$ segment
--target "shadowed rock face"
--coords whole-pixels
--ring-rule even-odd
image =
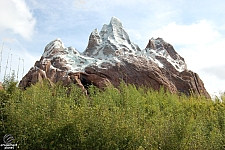
[[[147,86],[159,90],[161,86],[167,89],[172,93],[176,93],[180,92],[189,95],[192,93],[203,95],[208,98],[210,97],[204,86],[203,82],[197,74],[187,69],[187,66],[184,60],[174,49],[172,45],[166,42],[162,38],[150,39],[145,49],[141,50],[137,45],[131,42],[128,35],[124,29],[121,22],[117,18],[113,17],[111,20],[109,25],[104,25],[100,32],[96,29],[90,34],[88,45],[85,51],[81,54],[73,47],[66,48],[60,39],[57,39],[51,42],[47,45],[43,54],[40,60],[36,62],[34,66],[30,70],[23,78],[20,82],[19,86],[26,87],[37,82],[41,82],[43,79],[47,79],[51,82],[55,83],[61,81],[64,85],[77,84],[86,94],[86,89],[88,85],[92,84],[100,88],[103,88],[111,84],[117,88],[122,80],[127,83],[133,84],[137,86]]]

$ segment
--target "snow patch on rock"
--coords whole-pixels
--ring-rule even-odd
[[[180,55],[176,53],[175,55],[176,55],[175,59],[171,57],[171,56],[165,47],[163,46],[163,42],[165,43],[167,43],[160,38],[156,39],[153,38],[149,41],[153,44],[151,48],[147,48],[143,50],[142,49],[142,53],[157,64],[158,64],[158,66],[162,68],[165,66],[159,61],[161,60],[156,59],[156,56],[159,56],[166,59],[177,71],[181,72],[187,69],[186,63]]]
[[[169,63],[173,65],[176,70],[180,72],[185,71],[186,67],[184,60],[180,59],[178,53],[176,59],[172,58],[166,49],[163,45],[164,40],[160,39],[152,39],[150,40],[152,47],[141,50],[136,44],[132,43],[126,31],[125,31],[121,22],[118,18],[112,17],[111,21],[110,21],[109,25],[104,24],[100,32],[96,29],[92,31],[90,36],[88,45],[85,51],[81,54],[73,47],[65,47],[62,41],[58,38],[47,45],[44,52],[42,56],[50,61],[51,61],[55,58],[60,58],[60,59],[68,70],[68,72],[83,72],[87,66],[96,66],[99,68],[105,69],[102,64],[106,63],[110,64],[114,66],[123,59],[131,59],[137,59],[141,57],[147,60],[155,63],[161,68],[166,67],[160,60],[155,57],[158,56],[165,58]],[[51,68],[55,68],[53,63]],[[44,63],[45,59],[42,59],[43,63]],[[139,61],[137,60],[129,60],[132,61]]]

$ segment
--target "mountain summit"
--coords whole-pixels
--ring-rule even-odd
[[[159,90],[161,86],[169,90],[170,92],[175,93],[180,92],[189,95],[193,93],[206,96],[208,99],[210,97],[204,86],[204,85],[198,74],[188,70],[184,58],[179,55],[174,49],[172,45],[166,42],[161,38],[153,39],[152,37],[149,41],[145,49],[141,49],[131,41],[120,20],[115,17],[112,17],[110,23],[103,26],[100,32],[96,29],[92,31],[89,37],[88,45],[84,52],[80,54],[74,47],[65,47],[63,43],[59,38],[49,43],[45,48],[44,52],[41,57],[30,70],[21,80],[19,86],[26,87],[41,81],[45,78],[54,83],[61,81],[64,85],[77,84],[86,93],[88,85],[92,84],[100,88],[103,88],[110,84],[114,85],[116,88],[122,80],[127,83],[133,84],[136,86],[146,86]]]
[[[113,17],[112,18],[109,24],[109,25],[104,24],[99,34],[97,29],[96,29],[92,32],[89,38],[88,46],[87,47],[83,54],[89,56],[96,56],[100,57],[103,55],[109,56],[110,55],[114,55],[116,51],[120,50],[136,52],[134,51],[141,51],[139,47],[130,41],[130,39],[127,33],[124,29],[121,22],[117,18]]]

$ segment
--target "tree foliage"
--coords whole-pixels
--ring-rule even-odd
[[[20,149],[166,149],[164,150],[178,149],[182,150],[189,149],[212,149],[217,150],[225,149],[225,106],[224,95],[221,95],[223,101],[215,101],[207,100],[203,97],[187,97],[183,95],[178,96],[164,91],[163,87],[160,91],[143,88],[136,88],[135,86],[122,83],[118,88],[108,87],[102,91],[94,86],[89,86],[89,97],[85,96],[80,88],[75,85],[69,87],[65,87],[58,83],[53,87],[49,86],[47,82],[38,83],[25,90],[17,88],[14,80],[8,80],[5,84],[5,90],[0,91],[1,109],[1,137],[5,134],[12,134],[15,139],[14,143],[18,144]]]

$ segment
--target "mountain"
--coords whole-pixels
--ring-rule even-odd
[[[188,70],[184,58],[179,55],[174,49],[172,45],[166,42],[161,38],[153,39],[152,37],[149,41],[145,49],[141,50],[138,45],[134,44],[130,39],[122,24],[119,19],[112,17],[112,18],[109,24],[103,26],[100,32],[96,29],[92,31],[89,37],[88,45],[84,52],[80,53],[74,47],[65,47],[63,43],[59,38],[49,43],[45,48],[44,52],[41,57],[22,79],[18,85],[25,88],[33,84],[42,81],[42,79],[48,79],[51,84],[60,81],[65,85],[76,84],[86,92],[88,85],[92,84],[100,88],[103,88],[110,84],[114,85],[116,88],[122,80],[127,83],[133,84],[137,86],[146,86],[159,90],[162,85],[172,93],[178,93],[180,92],[189,95],[192,93],[203,95],[208,98],[210,97],[204,86],[203,82],[198,75],[190,70]]]

